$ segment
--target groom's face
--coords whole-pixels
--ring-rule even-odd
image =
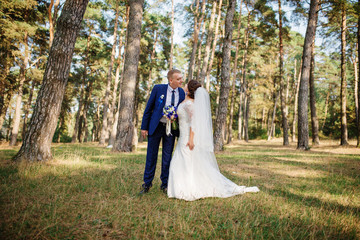
[[[174,73],[170,79],[169,78],[169,83],[172,88],[175,89],[182,86],[183,82],[183,78],[181,73]]]

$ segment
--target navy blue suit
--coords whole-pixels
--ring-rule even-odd
[[[175,134],[170,135],[172,136],[167,136],[165,126],[160,121],[163,115],[163,109],[165,105],[166,101],[167,94],[168,84],[160,84],[154,86],[144,112],[142,121],[141,130],[148,130],[148,144],[147,149],[146,164],[144,174],[144,182],[146,186],[150,186],[154,178],[160,142],[162,139],[162,167],[161,174],[160,178],[162,182],[162,187],[167,187],[168,178],[169,172],[169,168],[175,141]],[[179,92],[179,97],[178,106],[185,98],[185,94],[184,89],[178,88]]]

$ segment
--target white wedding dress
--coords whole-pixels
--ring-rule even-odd
[[[213,150],[213,139],[211,118],[210,101],[207,91],[203,88],[198,88],[195,93],[195,98],[194,102],[190,100],[186,100],[179,105],[178,112],[180,135],[170,165],[167,194],[169,198],[176,198],[191,201],[207,197],[218,197],[225,198],[248,192],[257,192],[260,190],[256,187],[252,187],[238,186],[220,173]],[[189,138],[190,126],[194,132],[194,149],[191,151],[187,145]]]

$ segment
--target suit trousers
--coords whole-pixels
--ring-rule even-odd
[[[175,138],[174,134],[169,136],[166,135],[166,126],[160,121],[157,127],[153,134],[148,136],[148,141],[146,161],[145,169],[144,174],[144,182],[147,187],[151,185],[155,175],[156,166],[157,162],[158,154],[160,143],[162,140],[162,159],[161,174],[160,178],[162,182],[162,187],[167,187],[169,172],[170,162],[172,157],[173,147],[174,149]]]

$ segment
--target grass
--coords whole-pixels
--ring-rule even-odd
[[[136,153],[112,153],[109,149],[99,148],[96,143],[78,144],[57,144],[53,146],[54,160],[41,164],[11,163],[10,158],[15,155],[19,147],[0,146],[0,239],[360,239],[360,150],[354,147],[342,148],[329,141],[307,152],[297,151],[294,145],[283,147],[280,141],[267,142],[258,140],[247,143],[238,142],[227,146],[225,151],[217,154],[218,163],[223,174],[239,185],[258,186],[262,192],[254,194],[246,194],[224,199],[212,198],[189,202],[167,198],[160,190],[159,169],[158,165],[154,186],[146,196],[137,196],[141,184],[145,161],[146,145],[141,144]]]

